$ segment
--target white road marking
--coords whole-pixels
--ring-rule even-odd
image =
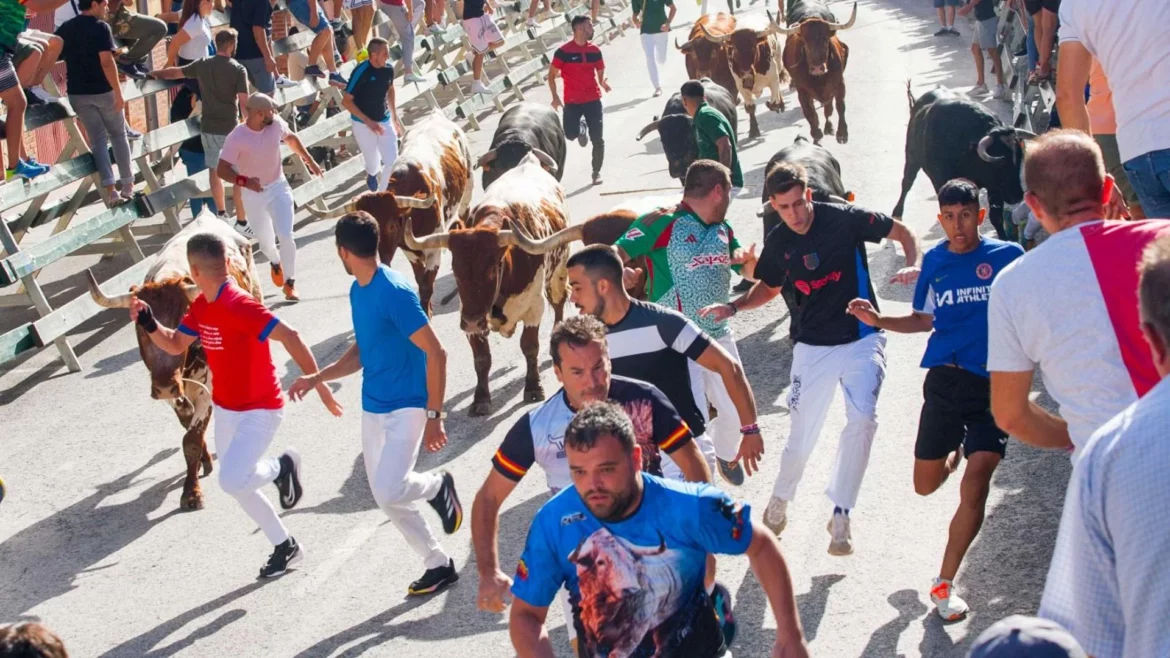
[[[315,591],[336,572],[363,545],[373,537],[379,527],[377,523],[359,522],[349,533],[341,545],[334,549],[330,555],[298,583],[292,594],[294,599],[299,599]]]

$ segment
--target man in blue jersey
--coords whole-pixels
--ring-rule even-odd
[[[969,606],[953,592],[952,582],[967,550],[981,527],[993,472],[1005,454],[1007,435],[997,427],[990,409],[990,383],[986,365],[988,350],[988,300],[993,279],[1025,251],[1017,244],[979,236],[986,210],[980,208],[978,187],[967,179],[955,179],[945,184],[937,193],[940,207],[939,221],[947,237],[925,254],[913,301],[913,313],[902,316],[883,316],[868,299],[854,299],[848,312],[869,326],[901,333],[932,332],[921,365],[928,370],[923,388],[924,398],[915,450],[914,485],[917,494],[928,495],[938,489],[959,464],[961,447],[968,462],[961,484],[959,508],[953,518],[939,576],[932,583],[930,595],[941,618],[952,622],[966,614]]]
[[[337,361],[313,375],[299,378],[288,391],[291,398],[298,399],[318,384],[362,371],[362,444],[367,476],[375,501],[425,563],[426,573],[407,588],[410,595],[432,594],[459,580],[453,560],[444,552],[414,503],[425,498],[440,516],[445,533],[453,534],[461,524],[463,515],[452,477],[448,472],[415,473],[420,446],[434,453],[448,442],[443,425],[446,354],[421,307],[417,293],[404,276],[377,262],[378,224],[368,213],[361,212],[344,216],[336,225],[336,246],[346,272],[356,277],[350,291],[355,341]]]
[[[398,116],[395,99],[393,67],[388,65],[389,53],[389,44],[384,38],[376,37],[370,40],[368,47],[368,59],[355,68],[344,93],[342,106],[350,112],[353,119],[353,134],[362,154],[367,174],[367,185],[370,191],[377,192],[386,189],[391,166],[398,157],[398,138],[404,131]]]
[[[642,472],[642,453],[633,425],[620,405],[606,401],[589,404],[575,416],[566,430],[565,447],[574,487],[564,489],[539,510],[531,526],[512,589],[515,598],[510,619],[511,640],[520,658],[555,656],[544,623],[549,605],[562,585],[568,587],[581,657],[622,656],[671,656],[675,658],[713,658],[730,655],[727,649],[735,633],[729,604],[716,606],[703,584],[707,553],[746,554],[775,614],[777,630],[772,657],[807,656],[787,566],[774,536],[751,519],[751,507],[706,484],[671,482]]]

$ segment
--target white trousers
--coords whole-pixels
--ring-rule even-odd
[[[291,188],[285,179],[279,179],[258,192],[241,187],[241,199],[244,206],[249,224],[255,233],[261,250],[270,262],[280,264],[286,281],[292,281],[295,277],[296,246],[293,231],[294,216],[295,211]],[[279,238],[279,251],[276,245]]]
[[[272,483],[281,471],[278,457],[264,457],[283,418],[283,410],[267,410],[233,411],[214,406],[214,444],[218,459],[218,477],[221,488],[235,499],[273,545],[282,544],[290,535],[270,501],[258,489]]]
[[[420,408],[407,408],[384,414],[362,412],[362,447],[367,476],[375,502],[399,530],[413,550],[424,559],[427,570],[448,565],[449,559],[416,506],[414,501],[431,499],[438,495],[443,479],[436,473],[421,474],[414,471],[423,437],[426,420],[425,410]]]
[[[694,441],[698,447],[703,458],[707,463],[712,474],[717,473],[716,455],[715,448],[707,433],[694,437]],[[679,481],[686,481],[686,477],[676,463],[667,454],[661,453],[661,466],[664,478]]]
[[[788,402],[791,421],[791,432],[781,457],[780,471],[772,495],[788,502],[793,499],[809,457],[819,437],[838,383],[843,390],[847,423],[841,434],[836,460],[826,493],[835,505],[847,509],[854,508],[869,459],[872,443],[877,430],[876,405],[886,370],[885,335],[875,333],[849,344],[836,346],[815,346],[797,343],[794,349],[791,373],[792,379]]]
[[[708,420],[706,434],[710,438],[716,456],[723,461],[733,461],[739,450],[741,440],[739,414],[720,374],[706,369],[691,360],[689,364],[693,387],[696,382],[696,399],[705,417],[708,415],[707,402],[718,411],[718,416],[713,420]],[[725,335],[715,340],[721,346],[737,361],[741,361],[732,332],[728,331]]]
[[[353,135],[362,154],[367,175],[374,176],[379,176],[378,185],[378,192],[386,189],[392,165],[398,156],[398,146],[397,137],[392,123],[389,119],[379,124],[384,130],[382,135],[375,134],[370,128],[360,121],[353,121]]]
[[[641,34],[642,45],[644,50],[650,77],[652,84],[656,89],[661,87],[658,67],[665,64],[669,42],[669,34],[664,32],[650,34]]]

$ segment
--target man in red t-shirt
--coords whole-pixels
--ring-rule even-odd
[[[605,77],[605,67],[600,49],[590,41],[594,33],[593,21],[587,16],[576,16],[572,21],[573,39],[556,50],[547,79],[552,95],[552,108],[557,109],[563,107],[563,120],[564,130],[567,140],[578,139],[581,146],[586,146],[591,138],[593,142],[592,157],[593,185],[601,184],[600,171],[604,156],[604,141],[602,133],[602,120],[603,110],[601,100],[602,89],[612,91]],[[558,93],[556,82],[559,73],[564,78],[564,102]]]
[[[176,330],[159,325],[148,304],[134,297],[130,307],[131,320],[141,324],[156,346],[172,355],[182,355],[197,338],[201,341],[211,374],[215,427],[215,446],[220,464],[219,481],[224,491],[233,496],[276,548],[259,574],[264,579],[284,574],[288,567],[303,559],[303,548],[293,539],[269,501],[258,489],[271,482],[278,488],[282,509],[294,508],[303,494],[299,476],[300,455],[290,447],[278,458],[265,456],[283,416],[283,397],[267,339],[279,340],[304,373],[315,373],[318,369],[313,355],[296,331],[284,324],[250,294],[236,286],[228,274],[226,248],[222,238],[209,232],[192,235],[186,246],[191,275],[201,293],[193,302]],[[325,406],[337,417],[343,410],[323,384],[316,388]]]

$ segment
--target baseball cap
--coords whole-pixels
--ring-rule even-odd
[[[1073,636],[1056,622],[1042,618],[1014,615],[997,622],[984,631],[975,641],[967,658],[1087,658],[1087,654]]]
[[[269,96],[261,92],[253,92],[248,98],[246,102],[246,108],[253,110],[278,110],[278,106],[274,100]]]

